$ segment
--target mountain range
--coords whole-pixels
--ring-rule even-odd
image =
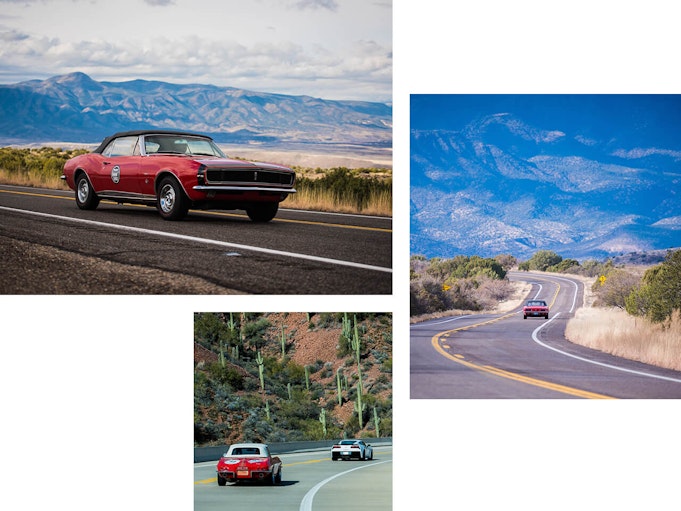
[[[43,80],[33,80],[10,85],[0,85],[0,143],[80,142],[97,143],[114,132],[135,129],[156,128],[188,130],[211,135],[217,142],[288,144],[352,144],[380,147],[392,147],[392,107],[382,103],[325,100],[307,96],[292,96],[249,91],[235,88],[196,84],[185,85],[154,81],[99,82],[82,73],[72,73]]]
[[[507,252],[523,259],[542,249],[580,259],[681,246],[681,144],[674,139],[681,116],[681,100],[676,97],[613,97],[609,96],[549,97],[435,97],[412,98],[411,163],[411,253],[435,257],[475,254],[490,257]]]

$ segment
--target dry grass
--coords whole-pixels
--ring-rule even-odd
[[[31,187],[35,187],[66,190],[68,187],[60,177],[48,177],[36,175],[30,171],[24,174],[9,172],[3,169],[0,169],[0,183],[4,184]]]
[[[581,308],[576,312],[575,317],[568,322],[565,335],[571,342],[626,358],[670,369],[681,370],[681,314],[676,312],[670,321],[664,324],[654,324],[643,318],[636,318],[619,309],[595,308]]]
[[[299,190],[298,193],[290,195],[281,206],[285,208],[299,209],[319,211],[349,213],[359,213],[367,215],[392,216],[392,194],[386,193],[374,198],[367,206],[360,211],[358,211],[356,204],[336,201],[331,193],[328,193],[310,190]]]

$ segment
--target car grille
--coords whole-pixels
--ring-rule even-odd
[[[213,169],[205,171],[206,184],[248,183],[292,186],[294,181],[294,173],[278,172],[258,169],[254,170]]]

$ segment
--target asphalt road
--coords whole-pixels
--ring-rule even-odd
[[[279,455],[282,460],[282,484],[273,486],[265,484],[229,483],[223,487],[218,487],[215,475],[216,462],[197,463],[194,467],[194,511],[204,511],[234,509],[247,509],[253,511],[336,511],[340,509],[350,509],[360,511],[392,510],[392,446],[375,445],[373,461],[331,461],[329,450]]]
[[[512,279],[525,280],[533,284],[529,297],[547,300],[551,307],[550,319],[536,318],[523,319],[519,309],[504,315],[474,315],[439,319],[411,325],[410,393],[412,398],[651,398],[681,398],[681,373],[613,356],[571,343],[564,338],[565,325],[582,301],[582,282],[564,277],[519,272],[510,275]]]
[[[185,221],[171,222],[162,220],[154,208],[103,203],[94,211],[82,211],[76,207],[73,192],[0,185],[0,247],[4,262],[0,275],[0,294],[102,294],[161,293],[336,294],[392,294],[392,218],[285,210],[285,201],[275,220],[265,224],[252,223],[242,211],[192,211]],[[55,260],[51,267],[45,267],[44,260]],[[24,261],[24,253],[35,254]]]

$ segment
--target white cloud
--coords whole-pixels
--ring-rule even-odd
[[[216,0],[120,0],[116,4],[97,0],[46,0],[38,4],[16,4],[1,0],[7,7],[0,33],[0,84],[82,71],[97,80],[116,81],[142,79],[187,83],[196,82],[261,91],[339,99],[390,101],[392,94],[392,31],[390,6],[364,3],[360,0],[306,0],[254,0],[233,11],[228,2]],[[88,22],[96,16],[108,20],[105,25]]]
[[[635,148],[628,150],[620,149],[613,152],[611,155],[626,159],[638,159],[656,155],[667,156],[681,161],[681,151],[656,148]]]

